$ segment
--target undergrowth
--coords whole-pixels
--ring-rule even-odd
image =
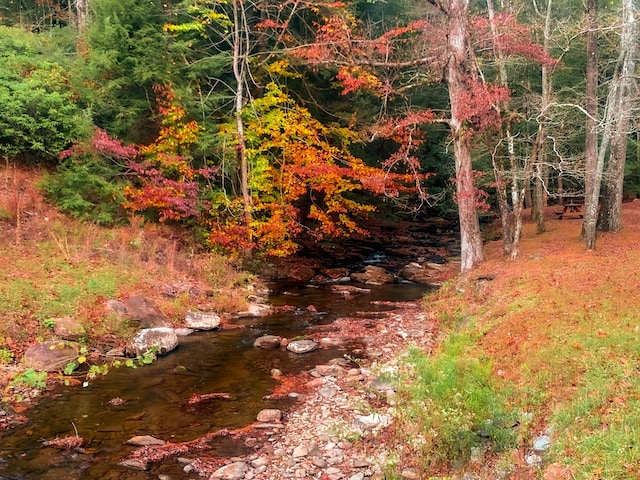
[[[468,461],[473,454],[483,454],[487,451],[498,452],[516,445],[517,433],[515,426],[519,424],[519,414],[512,410],[508,401],[511,392],[506,384],[498,384],[492,374],[491,364],[487,359],[476,356],[471,349],[474,343],[473,338],[467,334],[454,334],[448,336],[435,355],[429,356],[416,347],[410,348],[404,360],[403,373],[398,384],[399,400],[403,406],[399,419],[405,442],[415,449],[415,456],[423,461],[423,471],[434,465],[455,465]]]

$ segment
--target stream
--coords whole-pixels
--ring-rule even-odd
[[[244,328],[198,333],[181,338],[179,348],[149,365],[135,369],[122,367],[89,382],[88,386],[60,387],[24,413],[30,420],[26,425],[0,433],[0,479],[73,480],[78,479],[125,480],[168,478],[198,478],[196,474],[186,475],[176,460],[166,461],[142,473],[117,465],[134,449],[125,442],[134,435],[149,435],[171,442],[189,441],[223,428],[239,428],[255,422],[257,412],[268,407],[286,409],[293,400],[264,400],[276,383],[270,372],[275,368],[287,374],[308,370],[333,358],[352,353],[355,344],[342,348],[321,349],[299,356],[285,350],[265,351],[252,346],[256,338],[269,333],[288,338],[302,337],[313,329],[359,311],[372,312],[386,307],[372,305],[371,301],[410,301],[421,297],[430,287],[414,284],[392,284],[370,288],[371,292],[347,300],[326,287],[272,285],[269,301],[274,306],[290,305],[295,309],[266,317],[236,320]],[[43,446],[43,441],[75,435],[76,431],[85,441],[85,453],[66,454],[58,449]],[[230,438],[221,438],[212,443],[212,450],[205,454],[225,457],[247,454],[247,446]],[[232,398],[193,407],[187,403],[193,394],[206,394],[216,392],[228,393]],[[109,403],[114,397],[126,401],[120,405]]]

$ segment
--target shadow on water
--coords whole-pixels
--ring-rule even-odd
[[[267,333],[292,338],[305,335],[312,326],[329,323],[338,317],[352,315],[359,311],[375,311],[389,307],[372,305],[372,301],[413,301],[425,293],[426,287],[406,284],[371,287],[371,292],[348,300],[330,291],[330,287],[289,287],[275,286],[270,301],[274,306],[292,306],[287,311],[264,318],[243,319],[237,322],[246,328],[200,333],[182,338],[178,350],[146,367],[113,369],[104,377],[93,380],[87,387],[61,387],[52,396],[40,400],[37,406],[26,413],[30,421],[25,426],[0,434],[0,479],[34,479],[53,480],[96,479],[131,480],[155,478],[161,473],[179,478],[198,478],[195,473],[188,477],[177,462],[168,461],[145,472],[132,471],[117,465],[133,448],[124,443],[134,435],[150,435],[171,442],[189,441],[222,428],[239,428],[252,423],[260,409],[284,407],[283,403],[263,399],[275,385],[270,373],[275,367],[285,373],[297,373],[349,352],[338,349],[323,349],[304,355],[295,355],[285,350],[265,351],[253,347],[254,339]],[[66,454],[56,449],[43,447],[42,441],[75,434],[75,429],[85,441],[86,454]],[[209,455],[228,456],[244,454],[245,447],[230,439],[217,439]],[[228,393],[232,398],[215,400],[196,407],[187,404],[192,394]],[[109,401],[118,397],[126,403],[113,406]]]

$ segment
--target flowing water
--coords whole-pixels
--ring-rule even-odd
[[[171,442],[189,441],[223,428],[239,428],[252,423],[260,410],[266,408],[286,408],[287,404],[263,399],[277,383],[271,378],[271,370],[277,368],[286,374],[303,371],[349,352],[344,349],[320,349],[304,355],[296,355],[285,350],[265,351],[253,347],[254,340],[265,333],[291,338],[302,336],[316,325],[331,323],[335,318],[352,315],[357,311],[373,311],[379,308],[369,304],[374,300],[407,301],[417,299],[427,290],[424,286],[397,284],[371,288],[371,293],[347,300],[324,287],[292,287],[287,290],[276,286],[269,300],[274,305],[292,305],[293,310],[264,318],[237,320],[245,328],[201,333],[182,338],[178,349],[148,366],[135,369],[127,368],[112,369],[108,375],[91,381],[87,387],[62,387],[51,396],[40,400],[36,406],[25,413],[30,421],[26,425],[0,434],[0,479],[59,480],[90,479],[124,480],[157,479],[160,473],[173,478],[199,478],[195,474],[186,476],[177,462],[169,460],[144,472],[130,470],[117,465],[134,448],[124,443],[134,435],[150,435]],[[85,441],[86,453],[71,455],[43,445],[43,441],[75,435],[75,430]],[[223,438],[214,443],[213,454],[223,456],[245,454],[244,446],[230,439]],[[229,393],[230,400],[216,400],[194,407],[187,403],[192,394]],[[109,404],[113,398],[124,399],[122,406]],[[306,309],[312,304],[317,312]]]

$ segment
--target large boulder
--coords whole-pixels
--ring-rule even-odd
[[[167,317],[162,313],[151,299],[141,296],[132,296],[119,301],[110,299],[107,303],[107,309],[123,317],[132,322],[141,328],[170,327],[171,324]]]
[[[49,341],[32,345],[25,352],[22,359],[23,364],[28,368],[32,368],[39,371],[53,372],[63,370],[68,364],[73,362],[79,357],[80,347],[79,343],[63,340]]]
[[[127,354],[134,356],[138,355],[142,355],[150,351],[155,350],[158,355],[163,355],[178,347],[178,337],[172,328],[164,327],[157,327],[140,330],[131,341],[127,348]]]

